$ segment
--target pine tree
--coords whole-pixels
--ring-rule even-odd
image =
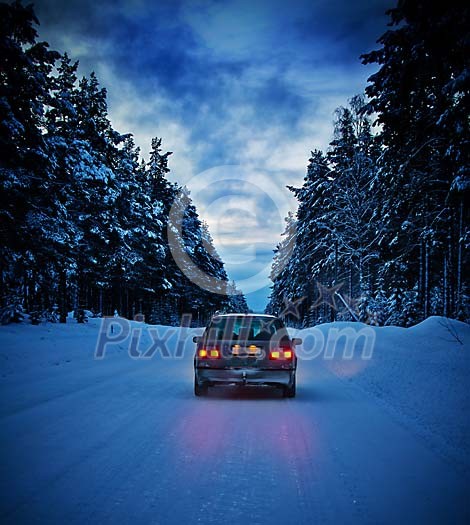
[[[59,54],[48,49],[47,42],[36,42],[37,34],[34,24],[38,23],[31,6],[25,7],[17,1],[11,5],[0,3],[0,201],[2,205],[0,211],[0,238],[1,252],[0,256],[1,290],[2,300],[7,301],[14,289],[22,288],[23,301],[26,308],[35,300],[34,295],[39,283],[33,279],[33,268],[43,264],[48,272],[50,263],[50,251],[41,227],[49,225],[55,211],[50,196],[49,162],[42,134],[44,123],[44,106],[48,101],[49,75]],[[7,271],[14,265],[15,271]]]
[[[468,210],[464,203],[468,199],[469,183],[468,113],[470,89],[468,39],[469,7],[459,2],[432,3],[414,0],[402,0],[395,9],[389,10],[392,28],[380,38],[381,49],[363,56],[363,63],[378,63],[381,69],[370,77],[366,92],[370,98],[369,111],[376,113],[381,127],[380,140],[383,150],[380,166],[380,183],[383,195],[379,213],[386,218],[388,233],[383,243],[385,263],[403,262],[408,291],[417,287],[422,315],[430,315],[430,291],[441,281],[445,291],[444,312],[456,314],[462,299],[462,270],[469,264],[463,240],[467,236]],[[385,277],[391,285],[401,276],[389,273]],[[389,268],[398,268],[399,264],[390,264]]]
[[[22,305],[28,310],[37,312],[35,319],[40,320],[43,309],[59,308],[63,322],[70,307],[82,312],[85,307],[109,315],[115,310],[126,317],[141,313],[156,322],[176,323],[185,309],[197,310],[201,322],[216,309],[230,303],[230,297],[200,289],[183,274],[171,257],[166,232],[170,210],[180,189],[167,179],[170,152],[162,153],[162,139],[154,139],[149,163],[143,161],[131,135],[114,130],[108,117],[106,94],[94,73],[77,81],[78,63],[49,50],[46,43],[37,43],[35,26],[38,22],[32,9],[16,2],[11,5],[0,4],[0,62],[2,73],[0,81],[0,207],[1,231],[0,278],[2,306]],[[192,253],[195,264],[220,280],[222,291],[226,291],[227,275],[206,227],[201,222],[192,203],[184,212],[185,230],[180,242]]]

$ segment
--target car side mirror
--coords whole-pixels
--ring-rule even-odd
[[[293,344],[296,345],[301,345],[303,341],[302,340],[301,338],[293,338],[292,341]]]
[[[201,342],[202,338],[201,336],[194,336],[193,338],[193,342],[197,344]]]

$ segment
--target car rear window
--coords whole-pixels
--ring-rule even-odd
[[[231,316],[229,317],[218,317],[213,319],[207,330],[207,339],[212,340],[236,340],[269,341],[275,335],[279,335],[279,332],[285,332],[286,330],[283,324],[279,319],[266,317]]]

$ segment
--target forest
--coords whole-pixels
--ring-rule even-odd
[[[0,102],[0,288],[2,323],[17,319],[27,311],[36,322],[43,319],[66,321],[67,312],[87,310],[95,315],[121,315],[129,318],[142,317],[149,323],[177,324],[183,314],[191,314],[194,324],[204,323],[217,309],[247,311],[245,298],[228,279],[222,262],[218,256],[207,226],[200,218],[185,189],[168,180],[170,152],[163,152],[161,138],[152,139],[149,162],[143,160],[131,134],[122,134],[113,128],[108,117],[107,94],[94,73],[87,77],[77,78],[78,62],[73,62],[68,56],[49,49],[48,43],[39,41],[36,29],[38,22],[32,7],[14,3],[0,3]],[[176,197],[182,190],[187,204],[184,214],[181,243],[197,267],[203,268],[207,275],[217,277],[221,283],[221,293],[212,293],[200,288],[176,265],[170,252],[166,231],[170,209]]]
[[[355,319],[369,324],[410,326],[434,314],[469,321],[468,259],[469,145],[469,100],[470,90],[469,9],[459,2],[428,2],[404,0],[388,12],[390,29],[378,40],[380,49],[361,56],[363,64],[376,64],[379,68],[368,80],[364,93],[353,97],[346,106],[336,110],[331,144],[326,152],[317,150],[312,152],[302,188],[289,187],[299,202],[297,214],[288,216],[282,242],[276,247],[271,277],[274,282],[267,312],[282,312],[290,301],[297,302],[296,316],[284,316],[293,324],[308,326],[323,322]]]
[[[335,111],[331,142],[327,151],[312,150],[302,187],[287,186],[299,202],[297,213],[286,216],[285,232],[274,254],[271,277],[273,286],[266,312],[282,314],[291,325],[308,326],[328,321],[355,319],[369,324],[409,326],[434,314],[469,321],[468,258],[469,130],[469,10],[458,2],[434,3],[405,0],[389,11],[390,29],[378,39],[378,49],[361,56],[362,63],[377,66],[364,90]],[[216,310],[249,311],[245,298],[227,276],[208,229],[198,215],[187,190],[168,178],[171,153],[163,149],[162,137],[152,139],[150,158],[145,162],[131,134],[115,131],[108,115],[107,94],[94,73],[79,79],[77,62],[38,40],[37,19],[31,5],[0,3],[0,289],[2,321],[6,322],[28,311],[35,320],[54,314],[64,323],[69,310],[86,310],[103,315],[143,316],[150,323],[176,324],[184,313],[203,324]],[[218,294],[199,288],[174,262],[166,236],[171,206],[182,190],[187,200],[180,243],[197,267],[225,284]],[[298,304],[293,314],[287,305]]]

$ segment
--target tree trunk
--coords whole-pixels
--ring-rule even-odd
[[[3,262],[4,260],[3,249],[0,258],[0,307],[6,306],[5,305],[6,288],[5,283],[5,273],[4,266]]]
[[[23,302],[25,310],[28,311],[30,310],[29,298],[28,289],[28,281],[27,270],[25,269],[23,273]]]
[[[363,265],[363,261],[362,256],[359,256],[358,264],[359,270],[359,293],[361,297],[363,295],[364,287]]]
[[[457,269],[456,304],[456,314],[458,314],[460,309],[461,303],[461,287],[462,265],[462,254],[463,232],[463,202],[461,200],[459,210],[459,217],[458,240],[457,265]]]
[[[339,242],[335,241],[335,284],[334,282],[335,286],[338,282],[338,243]]]
[[[67,291],[66,270],[62,267],[59,272],[59,323],[66,323],[67,317]]]
[[[429,249],[428,242],[426,239],[425,244],[425,265],[424,272],[425,270],[424,285],[424,318],[427,318],[429,315],[429,295],[430,297],[429,290]]]
[[[99,293],[99,312],[102,316],[103,314],[103,290],[100,286]]]
[[[444,317],[448,317],[448,262],[446,254],[444,257],[444,272],[443,293],[443,313]]]
[[[448,302],[446,309],[447,309],[446,317],[450,316],[452,311],[454,310],[455,289],[454,284],[454,274],[453,270],[454,266],[454,261],[452,245],[453,235],[453,231],[451,231],[448,238],[448,248],[447,271],[447,276],[448,288],[447,292]]]
[[[418,301],[421,307],[424,309],[424,253],[423,242],[421,239],[419,250],[419,266],[418,289]]]
[[[349,267],[349,276],[348,274],[349,280],[349,296],[351,300],[353,295],[352,287],[353,289],[352,280],[352,267],[350,262]]]

